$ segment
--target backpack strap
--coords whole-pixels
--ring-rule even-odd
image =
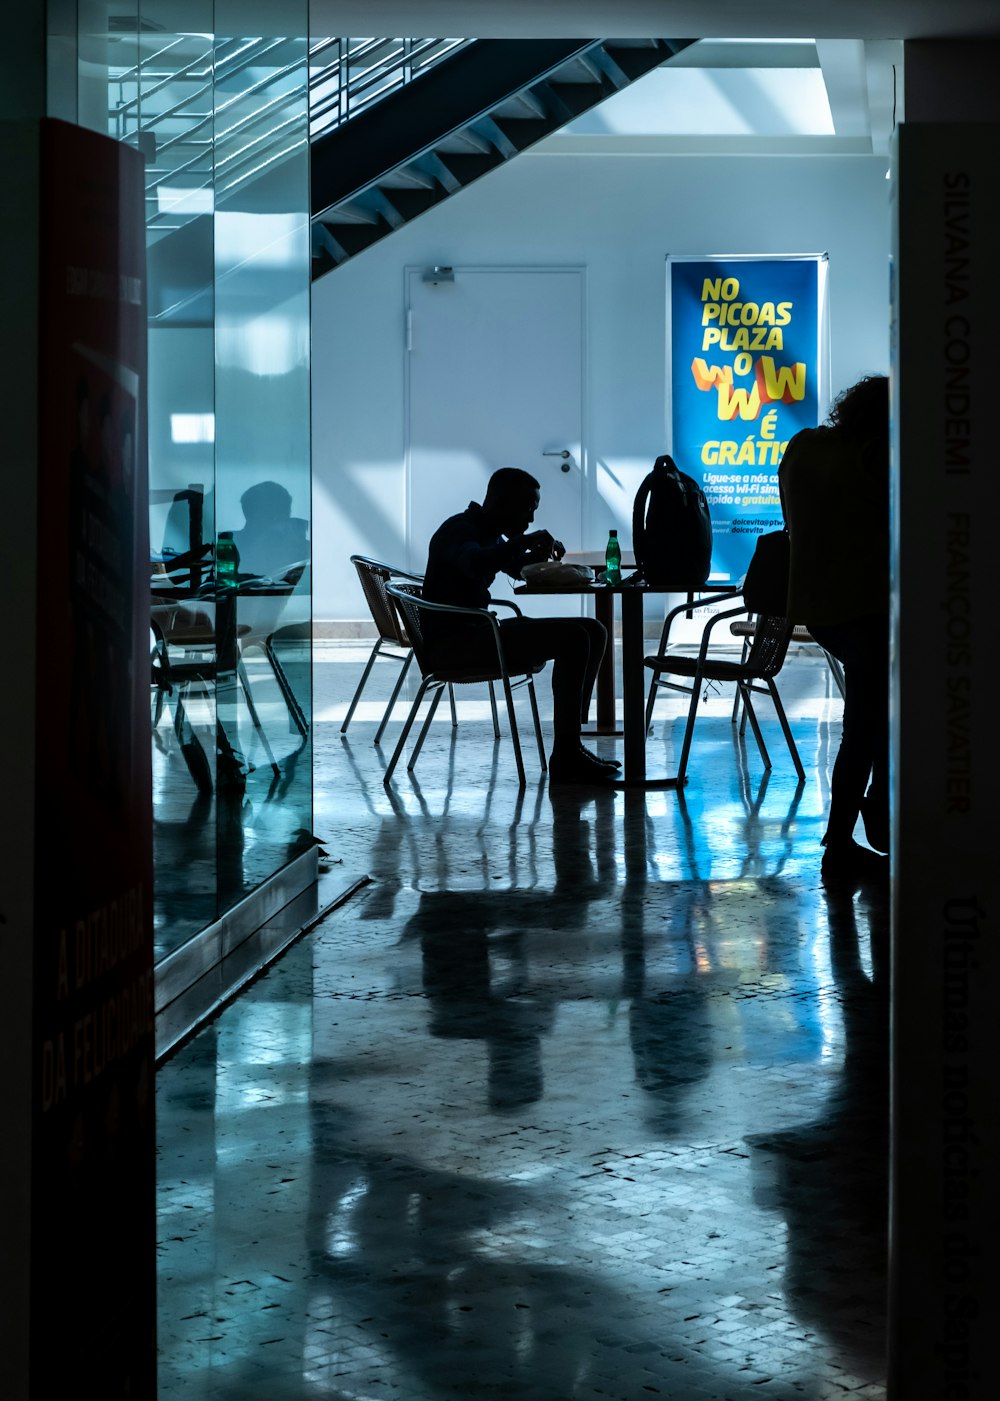
[[[650,472],[645,477],[639,488],[634,501],[632,528],[633,550],[636,563],[635,579],[644,579],[645,515],[647,502],[653,485],[654,473]]]

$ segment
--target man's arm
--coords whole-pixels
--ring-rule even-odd
[[[520,581],[522,568],[527,564],[561,557],[566,549],[545,530],[538,530],[525,535],[513,536],[494,545],[484,545],[476,541],[467,540],[458,546],[453,557],[454,566],[466,576],[479,581],[491,582],[497,573],[502,571]]]
[[[514,577],[520,577],[520,571],[526,564],[561,559],[565,552],[565,547],[546,530],[540,529],[510,541],[512,546],[519,541],[521,549]]]
[[[451,563],[458,572],[479,583],[491,584],[497,573],[502,571],[515,578],[519,577],[521,567],[528,561],[524,549],[524,537],[515,537],[511,540],[500,540],[495,544],[485,545],[473,540],[463,541],[456,547],[451,557]]]

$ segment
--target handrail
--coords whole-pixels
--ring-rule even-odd
[[[349,38],[323,41],[316,47],[321,51],[333,45],[339,46],[339,58],[335,64],[329,64],[314,76],[310,73],[310,94],[329,84],[346,69],[348,73],[347,82],[338,77],[332,94],[324,99],[310,98],[310,124],[312,136],[343,123],[384,96],[411,81],[443,58],[474,41],[461,38],[381,38],[366,41],[353,49]],[[388,62],[376,63],[354,79],[349,70],[387,44],[400,44]],[[435,56],[428,61],[420,62],[431,54]]]
[[[474,41],[461,38],[412,38],[380,37],[359,39],[332,37],[316,39],[308,45],[307,60],[311,135],[339,125],[380,98],[413,80],[441,59]],[[287,37],[230,39],[220,50],[199,55],[174,72],[159,75],[151,86],[112,106],[111,117],[121,126],[130,115],[140,116],[143,104],[170,84],[190,78],[199,85],[195,91],[140,124],[142,132],[153,131],[179,114],[210,89],[221,68],[231,73],[258,61]],[[300,66],[299,60],[266,76],[187,129],[168,138],[158,150],[165,150],[194,136],[233,101],[243,99]],[[138,83],[181,39],[170,39],[147,60],[116,73],[111,83],[121,91],[124,83]],[[385,50],[388,44],[392,53],[352,76],[352,71]],[[336,57],[314,71],[316,58],[334,49]]]
[[[189,141],[200,130],[218,120],[219,115],[238,102],[300,67],[302,62],[296,61],[268,74],[247,88],[235,93],[196,121],[192,126],[163,142],[158,148],[158,154],[179,143]],[[213,84],[209,82],[163,113],[158,113],[154,120],[143,125],[143,131],[153,130],[157,123],[176,114],[204,93],[210,91]],[[281,42],[268,40],[262,50],[256,48],[234,71],[247,67]],[[214,144],[228,132],[215,133]],[[244,46],[240,53],[245,53],[248,46]],[[229,131],[239,125],[235,122]]]

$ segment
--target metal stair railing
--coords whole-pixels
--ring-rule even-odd
[[[349,119],[381,97],[416,78],[435,63],[473,41],[459,38],[378,38],[374,39],[326,38],[311,43],[308,53],[312,135]],[[209,52],[175,70],[164,73],[151,86],[141,87],[141,82],[183,40],[175,38],[140,63],[116,73],[111,83],[121,94],[109,113],[120,139],[126,138],[128,119],[135,113],[137,128],[148,132],[181,113],[197,98],[209,94],[223,67],[227,75],[254,64],[285,40],[281,38],[244,39],[233,53]],[[162,89],[189,78],[198,85],[186,97],[137,126],[142,105]],[[299,61],[269,75],[215,110],[221,110],[298,67]],[[214,118],[216,112],[202,113],[194,126],[165,140],[158,152],[188,138]],[[337,56],[316,70],[316,58],[332,51]],[[124,89],[130,82],[140,88],[135,95],[125,98]],[[332,84],[333,92],[317,97],[318,91]],[[396,46],[386,55],[387,45]]]
[[[116,72],[109,82],[109,121],[119,140],[142,142],[144,135],[156,138],[154,161],[150,163],[146,187],[147,223],[167,229],[174,216],[159,209],[159,189],[182,177],[192,180],[191,192],[222,182],[216,193],[225,193],[303,145],[301,138],[283,146],[282,135],[294,120],[281,115],[288,102],[300,100],[305,82],[267,99],[251,112],[238,113],[238,108],[302,68],[302,57],[269,71],[246,89],[215,103],[219,81],[257,65],[286,42],[288,36],[232,38],[215,46],[210,38],[202,51],[172,70],[168,59],[190,36],[170,38],[141,62]],[[338,126],[410,82],[472,40],[460,38],[337,38],[318,38],[309,45],[306,59],[311,139]],[[149,112],[150,103],[172,88],[183,92],[160,111]],[[199,170],[209,153],[213,153],[211,170]],[[235,120],[222,127],[229,113]]]
[[[376,101],[412,81],[439,61],[474,41],[463,38],[395,38],[331,38],[316,40],[310,47],[310,133],[313,139],[370,107]],[[313,60],[332,49],[337,56],[313,73]]]

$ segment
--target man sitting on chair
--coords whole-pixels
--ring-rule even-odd
[[[540,502],[540,483],[528,473],[518,468],[501,468],[491,475],[484,500],[445,520],[430,541],[423,593],[427,601],[484,609],[490,602],[490,587],[499,571],[519,580],[525,564],[561,558],[566,550],[546,529],[527,532]],[[581,744],[581,717],[586,714],[597,672],[607,643],[606,629],[598,620],[586,617],[527,618],[514,616],[498,622],[508,673],[518,675],[551,660],[553,664],[554,739],[549,770],[553,783],[608,784],[621,764],[600,758]],[[429,651],[444,665],[460,658],[463,665],[475,664],[480,652],[485,665],[495,658],[492,632],[478,620],[426,611],[423,623]]]

